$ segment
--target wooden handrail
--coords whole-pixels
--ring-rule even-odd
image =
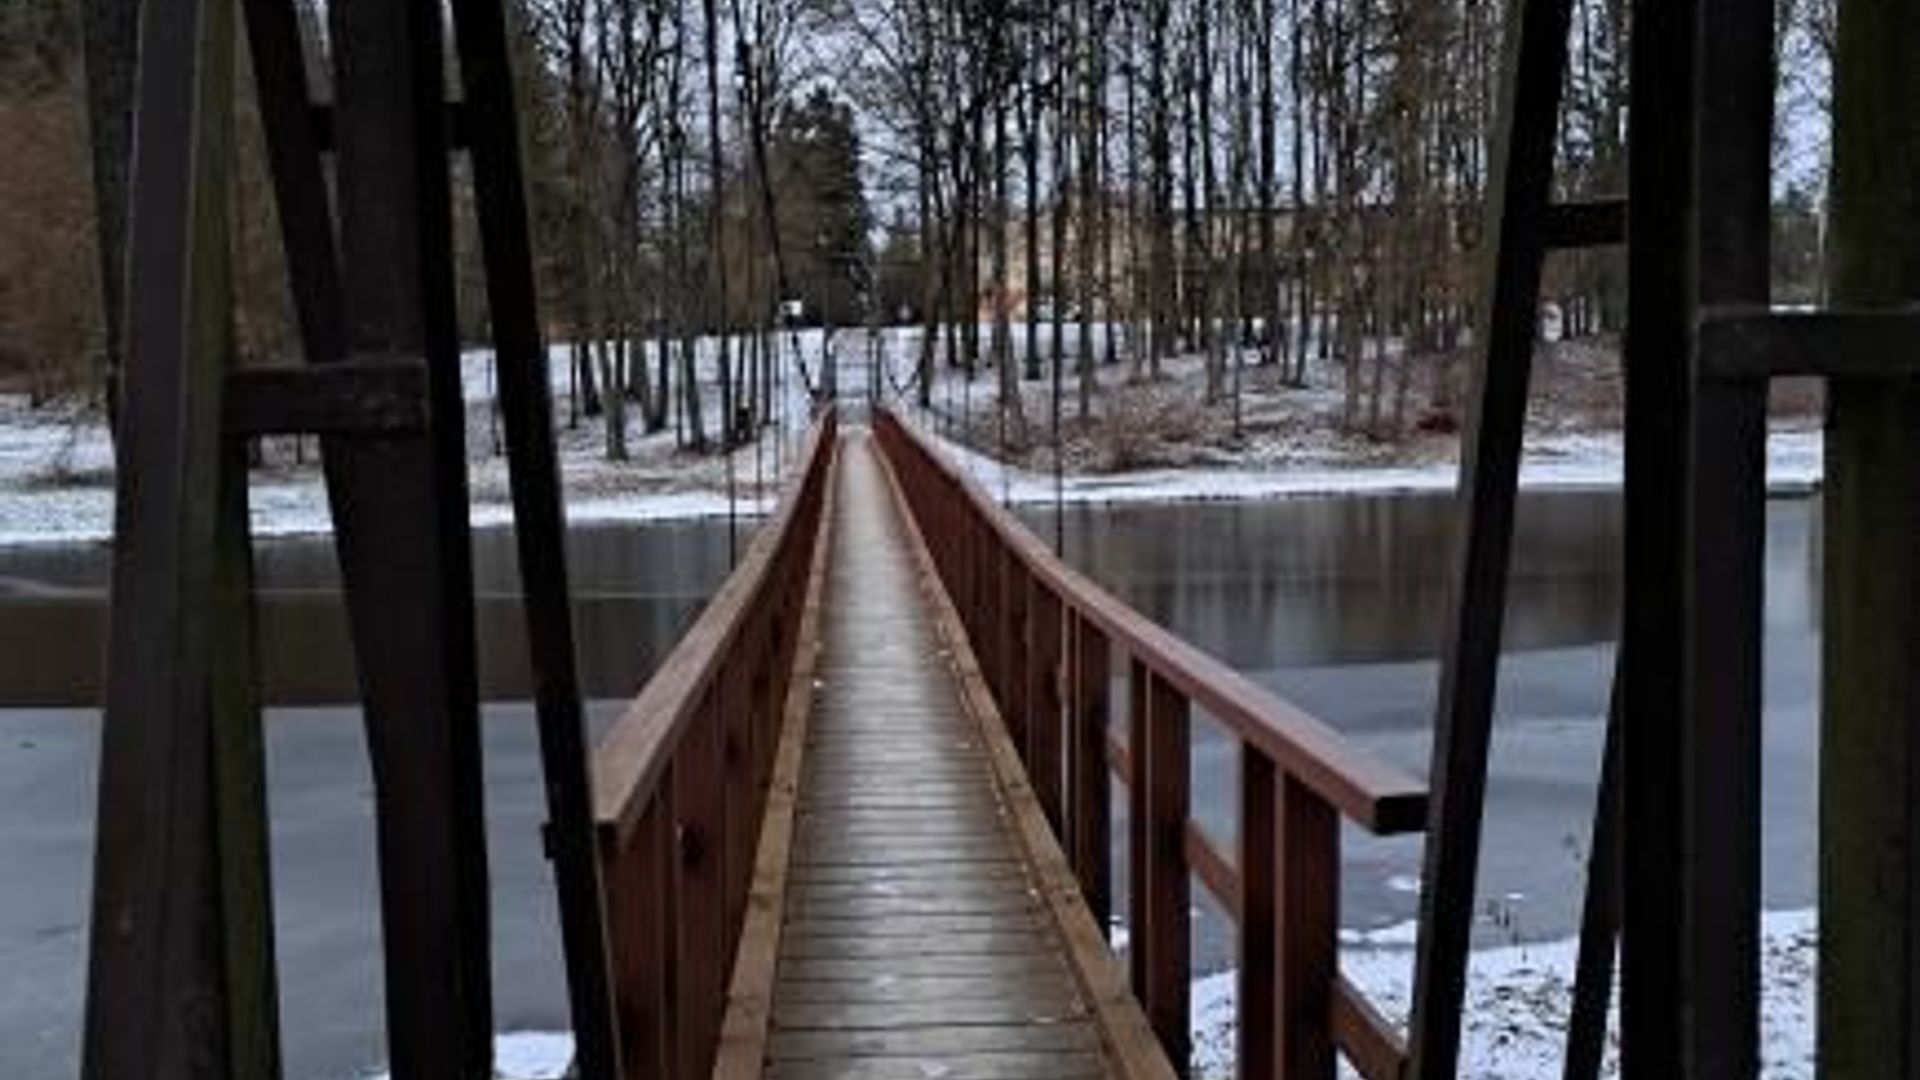
[[[836,416],[830,406],[812,426],[797,475],[735,569],[598,747],[593,756],[596,821],[624,1076],[707,1076],[721,1037],[728,978],[744,924],[760,827],[791,690],[804,684],[795,667],[808,612],[817,601],[824,549],[820,542],[836,451]]]
[[[785,490],[772,516],[757,532],[740,562],[596,747],[593,762],[596,819],[603,833],[612,828],[617,835],[602,840],[618,842],[633,828],[646,801],[654,794],[673,749],[740,635],[747,610],[764,593],[778,551],[794,540],[792,527],[806,497],[823,478],[837,423],[831,408],[812,424],[803,450],[800,477]]]
[[[1128,654],[1151,669],[1239,739],[1257,745],[1279,768],[1302,781],[1356,824],[1379,836],[1418,831],[1425,825],[1427,792],[1422,783],[1376,758],[1359,751],[1325,723],[1253,682],[1153,622],[1059,559],[1044,544],[911,425],[884,411],[876,426],[892,428],[961,492],[1025,568]]]
[[[1103,920],[1109,916],[1112,775],[1128,787],[1129,957],[1133,988],[1165,1052],[1177,1065],[1188,1057],[1191,889],[1196,878],[1240,927],[1238,1051],[1241,1076],[1331,1080],[1339,1052],[1368,1080],[1396,1080],[1407,1061],[1403,1038],[1338,971],[1340,818],[1380,835],[1423,828],[1427,794],[1417,781],[1353,747],[1328,726],[1177,638],[1063,563],[932,443],[891,412],[875,417],[877,439],[981,663],[981,671],[1031,779],[1031,788],[1061,835],[1088,903]],[[1197,706],[1237,738],[1241,816],[1236,858],[1214,845],[1191,815],[1192,712]],[[1117,663],[1125,665],[1127,734],[1120,740],[1112,730],[1111,679]]]

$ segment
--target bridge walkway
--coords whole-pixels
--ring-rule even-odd
[[[969,712],[923,585],[913,544],[870,441],[862,432],[842,440],[823,613],[823,641],[801,767],[767,1046],[767,1075],[784,1080],[925,1078],[956,1080],[1060,1080],[1113,1075],[1094,1012],[1076,980],[1059,927],[1034,884],[1033,871],[996,778],[984,723]]]

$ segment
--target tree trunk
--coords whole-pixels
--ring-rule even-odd
[[[718,340],[717,372],[719,380],[721,450],[726,453],[735,445],[734,382],[730,361],[730,346],[727,275],[724,236],[724,173],[722,155],[722,125],[725,119],[720,106],[718,57],[719,24],[715,0],[703,0],[708,99],[709,198],[711,215],[710,232],[710,258],[713,268],[716,302],[712,330]],[[697,397],[697,387],[688,391]]]

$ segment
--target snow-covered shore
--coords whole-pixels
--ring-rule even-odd
[[[648,435],[630,415],[627,461],[606,460],[603,422],[587,418],[568,423],[565,350],[555,347],[553,369],[557,441],[568,519],[576,523],[721,517],[729,513],[728,474],[731,465],[736,510],[751,514],[771,504],[779,489],[779,470],[790,463],[802,440],[808,401],[802,388],[790,385],[783,430],[726,456],[681,452],[672,429]],[[102,416],[68,407],[31,408],[22,395],[0,395],[0,546],[100,542],[110,538],[113,525],[113,447]],[[249,485],[252,525],[255,536],[316,535],[331,532],[331,517],[316,452],[309,441],[303,463],[293,463],[284,440],[268,465],[254,468]],[[511,523],[508,468],[497,444],[491,353],[474,351],[464,358],[471,521],[478,528]],[[719,414],[717,394],[708,388],[707,416]]]
[[[1460,1070],[1462,1080],[1559,1080],[1578,941],[1566,939],[1477,949],[1470,959]],[[1761,941],[1762,1028],[1761,1057],[1763,1080],[1809,1080],[1814,1073],[1816,914],[1809,910],[1764,912]],[[1343,932],[1340,965],[1343,974],[1391,1021],[1405,1023],[1412,994],[1414,932],[1409,924],[1370,933]],[[1196,1077],[1213,1080],[1233,1077],[1235,974],[1230,971],[1195,980],[1191,993]],[[1617,1077],[1617,1001],[1601,1073],[1604,1078]],[[1356,1076],[1343,1066],[1343,1077]]]
[[[1409,465],[1336,465],[1323,462],[1244,468],[1200,466],[1098,474],[1068,474],[1059,478],[1004,463],[941,437],[941,444],[991,496],[1016,504],[1049,504],[1057,498],[1068,504],[1101,504],[1264,499],[1337,495],[1439,492],[1454,490],[1459,478],[1458,464],[1448,461]],[[1621,486],[1624,450],[1618,433],[1581,433],[1537,436],[1528,440],[1520,475],[1521,487],[1531,490],[1607,490]],[[1768,490],[1781,494],[1802,493],[1817,489],[1823,476],[1822,431],[1814,428],[1774,430],[1768,440]]]
[[[1109,471],[1085,460],[1056,483],[1044,450],[1031,450],[1012,465],[942,440],[990,493],[1009,502],[1089,504],[1249,499],[1445,491],[1457,484],[1458,470],[1450,438],[1421,438],[1399,448],[1374,446],[1339,436],[1337,372],[1316,372],[1306,388],[1276,387],[1251,379],[1245,402],[1251,436],[1236,449],[1212,444],[1213,431],[1201,423],[1174,464]],[[62,407],[31,409],[22,395],[0,395],[0,545],[99,542],[112,535],[114,454],[102,417]],[[567,347],[554,346],[550,363],[561,467],[569,519],[580,523],[717,517],[729,512],[727,458],[681,451],[671,430],[649,435],[630,427],[628,461],[608,462],[601,422],[569,417]],[[1619,435],[1562,408],[1538,425],[1531,422],[1520,482],[1529,489],[1606,489],[1620,484],[1622,454]],[[492,353],[478,349],[463,357],[473,524],[501,526],[511,520],[507,468],[498,448]],[[250,480],[255,535],[325,534],[332,527],[323,485],[311,448],[297,465],[283,446]],[[769,438],[734,453],[730,468],[738,507],[748,512],[778,494],[777,465],[790,462],[808,411],[807,389],[789,373],[778,454]],[[1127,411],[1145,402],[1193,404],[1205,375],[1200,357],[1167,360],[1163,381],[1144,385],[1127,380],[1123,366],[1101,375],[1109,428],[1153,423]],[[1820,484],[1822,433],[1811,417],[1787,421],[1769,440],[1769,484],[1775,491],[1804,491]],[[868,385],[866,336],[850,331],[832,349],[820,330],[804,330],[794,339],[816,377],[836,354],[840,388],[856,398]],[[964,402],[977,425],[995,414],[995,380],[942,370],[935,399],[948,415]],[[882,341],[892,389],[909,380],[918,330],[894,329]],[[709,429],[719,412],[718,387],[703,376],[701,393]],[[1596,354],[1568,370],[1610,370],[1608,355]],[[717,341],[702,340],[702,366],[715,364]],[[907,409],[928,430],[933,418]]]
[[[1061,477],[1012,466],[941,439],[950,453],[996,498],[1020,504],[1103,504],[1251,499],[1447,491],[1458,482],[1458,465],[1446,461],[1409,465],[1338,465],[1319,460],[1248,467],[1196,466],[1101,474],[1077,473]],[[28,410],[20,400],[0,398],[0,545],[100,542],[112,535],[112,446],[98,421]],[[641,521],[722,516],[728,512],[724,459],[675,453],[671,433],[634,438],[630,463],[604,461],[595,424],[561,434],[561,459],[569,521],[582,522]],[[1617,434],[1584,433],[1537,436],[1530,441],[1520,474],[1523,487],[1538,490],[1608,489],[1620,484],[1622,452]],[[254,532],[262,537],[328,533],[332,524],[320,472],[311,465],[257,469],[250,487]],[[1822,472],[1822,438],[1819,429],[1775,430],[1769,441],[1769,486],[1776,491],[1805,491],[1818,486]],[[478,453],[470,463],[473,494],[471,518],[476,527],[507,525],[511,518],[505,461],[496,455]],[[733,465],[741,508],[749,512],[775,495],[772,448],[737,450]],[[783,463],[797,445],[797,427],[786,435]]]

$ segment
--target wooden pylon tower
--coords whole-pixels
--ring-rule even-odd
[[[505,18],[500,0],[453,0],[462,99],[449,103],[439,3],[335,0],[326,6],[329,78],[313,79],[293,0],[147,0],[141,21],[118,425],[113,597],[83,1071],[88,1078],[270,1078],[281,1074],[262,735],[252,662],[252,592],[246,480],[246,441],[266,433],[320,436],[375,786],[389,1053],[396,1078],[492,1076],[488,892],[464,430],[452,241],[452,154],[470,154],[505,428],[580,1076],[615,1077],[618,1059],[569,607],[546,356],[538,322]],[[227,225],[237,41],[242,15],[257,86],[304,364],[243,369],[233,365]],[[331,86],[331,101],[314,101],[313,83]]]
[[[1564,1076],[1589,1080],[1600,1070],[1618,948],[1621,1072],[1634,1080],[1744,1080],[1758,1075],[1760,1038],[1761,671],[1768,381],[1787,375],[1910,378],[1920,352],[1910,311],[1784,312],[1768,306],[1775,13],[1769,0],[1635,0],[1631,6],[1629,202],[1574,207],[1550,203],[1553,140],[1571,0],[1511,0],[1498,141],[1473,415],[1464,444],[1455,617],[1444,660],[1411,1038],[1412,1077],[1455,1076],[1499,643],[1541,260],[1553,248],[1626,241],[1629,283],[1626,337],[1624,612],[1590,854],[1579,963]]]

